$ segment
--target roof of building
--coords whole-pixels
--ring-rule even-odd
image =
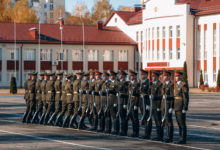
[[[131,11],[133,12],[129,11],[114,11],[106,21],[105,24],[105,26],[114,15],[115,14],[117,14],[125,23],[129,25],[138,24],[142,24],[142,10],[138,11]]]
[[[196,16],[197,15],[207,15],[211,14],[220,13],[220,0],[178,0],[177,3],[178,4],[186,4],[186,3],[190,4],[191,9],[193,9],[197,10]]]
[[[116,27],[104,27],[103,25],[102,29],[97,29],[97,27],[95,26],[85,26],[84,28],[85,30],[84,34],[85,38],[85,44],[90,45],[136,45],[136,42],[133,40],[119,29]],[[58,24],[41,24],[40,32],[41,36],[41,43],[44,44],[60,44],[61,40],[61,37],[60,28]],[[64,25],[63,30],[63,44],[82,44],[83,42],[83,33],[82,26],[74,25]],[[31,35],[29,30],[32,28],[32,29],[36,28],[38,30],[39,25],[37,24],[29,24],[17,23],[16,26],[16,39],[17,43],[38,43],[38,38],[34,39],[35,38]],[[0,43],[13,43],[14,41],[14,23],[0,23]]]

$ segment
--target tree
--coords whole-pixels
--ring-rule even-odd
[[[217,87],[220,87],[220,70],[218,70],[217,85]]]
[[[109,1],[110,0],[97,0],[93,8],[92,9],[92,15],[91,17],[93,24],[96,24],[97,21],[103,21],[103,22],[109,17],[112,12],[113,11],[112,6]]]
[[[10,86],[10,93],[12,94],[16,94],[17,92],[16,78],[13,76],[11,77]]]
[[[19,0],[21,1],[17,1],[14,6],[13,10],[14,16],[13,15],[13,20],[15,20],[15,22],[20,23],[37,23],[38,21],[38,19],[35,14],[35,10],[32,9],[29,5],[28,1],[26,0]]]
[[[200,74],[200,86],[203,85],[204,85],[203,74],[201,69]]]
[[[13,10],[11,5],[11,1],[9,0],[0,0],[0,22],[12,22]]]
[[[47,18],[47,22],[51,24],[53,24],[57,22],[58,20],[58,18],[64,17],[65,18],[66,13],[65,12],[65,8],[64,7],[60,5],[61,6],[57,6],[53,11],[53,17],[52,19],[48,13]]]
[[[187,68],[187,64],[188,63],[184,62],[183,75],[183,80],[188,86],[188,79]]]

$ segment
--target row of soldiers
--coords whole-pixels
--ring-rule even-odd
[[[163,71],[163,81],[159,80],[160,73],[155,71],[152,72],[152,80],[148,80],[148,72],[144,70],[141,70],[141,79],[137,80],[137,72],[130,70],[129,74],[130,81],[126,81],[127,72],[121,70],[117,73],[111,70],[112,71],[104,72],[93,71],[86,73],[80,72],[76,73],[77,79],[73,80],[73,74],[66,74],[63,81],[63,73],[56,74],[56,80],[54,73],[47,74],[45,73],[40,74],[38,79],[36,81],[37,73],[31,73],[28,75],[28,79],[25,83],[25,92],[24,99],[26,100],[27,108],[23,118],[23,123],[38,123],[46,125],[51,125],[83,129],[87,129],[84,119],[87,118],[92,127],[88,130],[116,134],[116,135],[127,136],[129,119],[131,120],[133,132],[132,137],[139,137],[139,126],[142,125],[145,129],[143,139],[150,139],[152,130],[152,120],[154,120],[156,127],[156,136],[153,140],[168,142],[173,142],[173,135],[174,129],[172,115],[174,110],[179,129],[179,139],[178,144],[185,144],[187,131],[186,124],[186,113],[188,109],[189,98],[188,91],[188,85],[182,81],[182,72],[178,71],[175,72],[175,85],[171,80],[171,73],[168,71]],[[164,128],[166,128],[166,139],[163,138]],[[139,109],[141,113],[139,114]]]

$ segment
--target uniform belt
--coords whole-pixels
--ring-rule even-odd
[[[37,93],[40,93],[40,90],[37,90]]]
[[[72,94],[71,93],[67,93],[67,96],[72,96]]]
[[[177,100],[183,99],[183,97],[175,97],[176,101]]]
[[[74,91],[74,94],[78,94],[78,92],[76,91]]]
[[[62,92],[58,91],[55,93],[59,94]]]
[[[62,93],[65,93],[65,91],[62,91]]]
[[[52,93],[52,91],[48,91],[48,93]]]

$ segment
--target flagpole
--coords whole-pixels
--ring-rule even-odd
[[[15,69],[15,75],[14,76],[17,82],[16,73],[16,48],[17,50],[16,43],[16,22],[14,19],[14,61],[15,67],[14,65]]]
[[[41,41],[40,40],[41,40],[41,37],[40,34],[41,34],[41,22],[40,22],[40,17],[39,17],[38,52],[39,52],[39,55],[38,56],[39,58],[38,58],[39,59],[39,67],[38,67],[38,71],[40,73],[41,70],[41,59],[40,59],[40,53],[42,53],[40,52],[41,47],[40,44],[42,44],[40,43]],[[40,15],[41,16],[41,15]]]

